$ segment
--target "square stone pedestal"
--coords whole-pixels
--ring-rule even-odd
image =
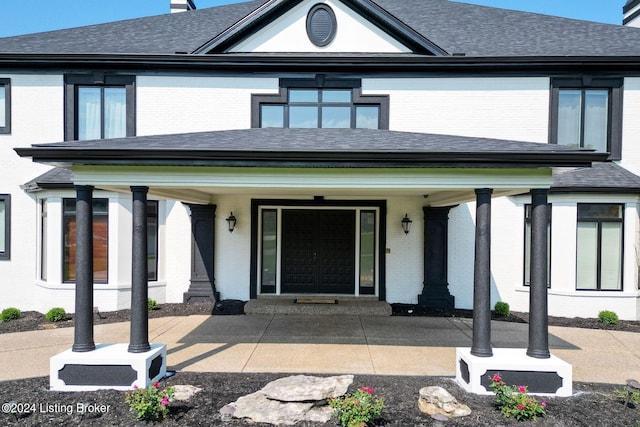
[[[50,389],[60,391],[92,391],[102,389],[129,390],[136,386],[143,389],[166,375],[166,344],[151,344],[151,349],[143,353],[131,353],[127,351],[129,344],[97,344],[95,350],[87,352],[74,352],[70,349],[50,358]]]
[[[493,375],[498,372],[507,385],[523,385],[527,387],[530,394],[556,396],[572,396],[572,366],[566,362],[552,355],[549,359],[540,359],[527,356],[525,349],[493,349],[493,357],[478,357],[470,354],[470,348],[456,348],[456,382],[468,392],[488,395],[493,393],[489,387]]]

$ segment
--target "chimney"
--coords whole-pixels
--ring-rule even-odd
[[[627,1],[623,8],[624,19],[623,20],[623,25],[627,26],[636,27],[640,28],[640,0],[627,0]]]
[[[193,0],[170,0],[170,5],[171,13],[183,12],[187,11],[196,10],[196,8],[195,4]]]

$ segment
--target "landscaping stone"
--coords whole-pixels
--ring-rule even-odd
[[[297,375],[279,379],[268,384],[261,390],[270,399],[286,402],[297,402],[320,401],[345,395],[348,388],[353,382],[354,375],[345,375],[329,377],[317,377],[301,375]]]
[[[174,391],[174,399],[178,401],[187,401],[197,393],[203,389],[190,385],[173,385]]]
[[[467,405],[461,404],[446,390],[441,387],[432,386],[420,389],[418,404],[421,412],[431,415],[440,414],[450,418],[462,417],[471,414],[471,410]]]
[[[353,381],[353,375],[345,375],[325,378],[299,375],[283,378],[273,381],[258,391],[242,397],[219,410],[222,416],[249,420],[256,423],[268,423],[276,425],[293,425],[299,422],[311,422],[326,423],[331,419],[333,411],[327,404],[327,399],[345,395],[349,386]]]

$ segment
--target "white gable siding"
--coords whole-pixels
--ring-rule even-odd
[[[379,93],[390,94],[390,130],[482,137],[546,143],[548,139],[549,109],[549,78],[500,78],[460,77],[462,78],[364,79],[363,84],[364,93],[369,94]]]
[[[138,136],[149,135],[185,133],[190,132],[241,129],[250,128],[251,112],[251,94],[271,94],[278,93],[278,78],[206,77],[150,76],[138,76],[137,81],[137,132]]]
[[[251,36],[229,49],[230,52],[362,52],[389,53],[406,53],[410,50],[337,0],[328,0],[323,2],[331,7],[336,15],[337,25],[337,32],[334,40],[328,46],[318,47],[309,41],[306,30],[306,22],[308,11],[319,2],[310,0],[302,3]]]

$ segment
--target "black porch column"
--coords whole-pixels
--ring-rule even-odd
[[[76,271],[75,286],[75,312],[74,341],[71,351],[78,352],[85,352],[94,350],[95,346],[93,334],[93,197],[93,187],[76,185],[76,244],[75,265]]]
[[[216,205],[201,205],[189,204],[191,215],[192,247],[191,282],[188,290],[183,296],[183,303],[196,302],[211,302],[215,303],[217,297],[215,289],[214,272],[215,219]]]
[[[133,203],[132,212],[132,275],[131,308],[130,340],[128,351],[132,353],[142,353],[150,350],[148,339],[148,311],[147,307],[148,291],[147,241],[147,197],[148,187],[142,186],[131,186]]]
[[[527,352],[528,356],[541,359],[550,358],[548,339],[548,304],[547,300],[548,266],[548,236],[547,232],[548,222],[548,189],[532,189],[531,194],[532,201],[531,208],[531,250],[530,283],[529,326],[529,342]]]
[[[476,221],[475,244],[474,277],[473,335],[470,354],[481,357],[492,357],[491,338],[491,297],[490,293],[491,277],[490,261],[491,241],[491,201],[492,189],[475,189],[476,197]]]
[[[454,310],[454,297],[450,294],[448,286],[448,223],[450,207],[423,207],[424,215],[424,278],[422,294],[418,296],[418,302],[421,307],[449,310]]]

